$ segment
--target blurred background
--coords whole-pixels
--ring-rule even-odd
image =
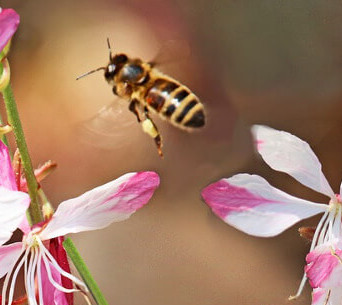
[[[226,0],[163,0],[116,0],[32,1],[7,0],[3,7],[13,7],[21,16],[21,24],[14,38],[10,57],[13,87],[35,167],[50,158],[58,163],[58,169],[41,185],[55,206],[62,201],[131,171],[154,170],[160,174],[161,184],[150,203],[127,221],[114,224],[104,230],[79,234],[72,237],[110,304],[123,305],[158,305],[288,304],[287,297],[296,292],[301,279],[309,243],[299,237],[297,230],[301,225],[315,225],[318,219],[306,220],[277,237],[268,239],[250,237],[230,227],[217,218],[201,200],[200,190],[211,182],[241,172],[255,173],[263,176],[273,185],[296,196],[319,202],[327,202],[326,198],[304,187],[286,175],[271,170],[254,152],[250,134],[250,125],[257,123],[288,131],[309,142],[323,165],[323,171],[337,193],[342,176],[342,5],[340,1]],[[114,52],[122,52],[151,61],[165,43],[172,40],[187,42],[191,54],[177,55],[173,62],[159,68],[190,87],[200,98],[206,107],[207,123],[203,130],[191,133],[180,130],[154,116],[164,140],[164,160],[159,158],[152,140],[142,132],[134,117],[127,109],[127,103],[117,101],[101,72],[76,81],[76,77],[85,72],[107,64],[108,56],[106,40],[109,36]],[[114,102],[118,105],[112,118],[106,118],[99,132],[84,128],[101,108]],[[308,286],[295,305],[310,304],[310,290]]]

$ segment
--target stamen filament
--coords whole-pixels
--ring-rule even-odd
[[[28,262],[27,257],[29,252],[29,248],[27,248],[25,252],[25,255],[26,259],[25,257],[24,270],[24,279],[28,279],[27,278],[28,270]],[[27,282],[28,281],[24,280],[25,290],[26,291],[28,291],[28,287]]]
[[[324,224],[320,232],[319,238],[317,244],[316,243],[315,247],[320,244],[323,244],[325,239],[325,237],[327,233],[328,228],[327,228],[332,218],[334,217],[330,210],[327,219],[326,219]],[[313,250],[314,246],[313,248],[309,251]]]
[[[297,299],[301,294],[305,285],[307,278],[306,273],[305,275],[305,272],[303,276],[300,284],[296,294],[293,296],[291,296],[287,299],[292,300]]]
[[[33,266],[34,256],[34,252],[33,252],[31,247],[28,248],[28,249],[31,255],[30,256],[29,260],[27,273],[25,277],[25,282],[27,286],[27,289],[26,289],[28,300],[30,305],[32,304],[36,304],[34,285],[32,288],[31,275]]]
[[[52,276],[51,269],[49,265],[49,262],[45,254],[46,253],[42,253],[42,257],[47,273],[48,278],[52,285],[59,290],[64,292],[69,293],[76,291],[79,291],[75,289],[69,289],[65,288],[57,283],[53,278]]]
[[[42,240],[38,239],[38,242],[40,246],[41,251],[48,257],[51,263],[57,270],[63,276],[68,278],[76,284],[82,287],[87,291],[89,291],[88,290],[85,284],[80,280],[78,278],[67,272],[62,269],[54,258],[51,254],[45,247],[41,241]],[[70,292],[79,291],[78,289],[70,291]],[[43,258],[44,260],[44,256],[43,254]]]
[[[38,253],[37,273],[38,287],[38,291],[39,303],[40,305],[44,305],[43,296],[42,286],[41,269],[41,265],[42,255],[40,251]]]
[[[38,305],[37,302],[35,295],[35,276],[37,267],[38,255],[38,250],[35,246],[33,250],[31,247],[31,253],[34,257],[32,265],[32,269],[30,274],[27,276],[29,276],[29,280],[31,283],[32,295],[33,300],[34,298],[34,304],[37,305]],[[33,255],[32,253],[33,251]]]
[[[329,210],[326,210],[324,214],[319,222],[315,231],[313,239],[311,244],[310,251],[311,252],[316,245],[317,240],[320,235],[321,229],[323,225],[324,222],[325,224],[325,221],[329,214]]]
[[[341,221],[342,213],[341,206],[338,206],[337,209],[337,213],[334,219],[333,236],[334,239],[339,237],[341,232]]]
[[[25,256],[23,256],[21,260],[19,262],[13,274],[13,275],[10,287],[8,299],[8,304],[11,304],[13,300],[14,290],[17,277],[20,270],[23,264],[24,264]]]

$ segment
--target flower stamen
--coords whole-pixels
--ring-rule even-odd
[[[10,287],[8,300],[8,304],[11,304],[13,300],[14,290],[15,285],[18,274],[24,262],[25,256],[20,260],[20,261],[17,266],[13,274],[13,275]]]
[[[37,303],[35,295],[36,290],[35,289],[35,276],[37,267],[38,255],[38,250],[35,246],[35,248],[31,249],[31,256],[33,257],[32,261],[31,270],[28,275],[28,279],[30,283],[31,291],[30,289],[31,294],[30,298],[34,300],[34,304],[38,304]]]
[[[41,263],[42,255],[40,251],[39,251],[38,255],[37,272],[38,290],[39,304],[42,305],[44,304],[43,301],[42,281],[41,274]]]
[[[324,227],[326,223],[326,220],[329,215],[329,211],[327,209],[323,215],[317,226],[313,239],[311,244],[310,251],[311,252],[315,247],[318,242],[319,244],[319,241],[317,240],[321,239],[321,232],[325,230],[321,228]]]
[[[28,303],[33,305],[36,304],[35,297],[34,282],[32,287],[31,277],[34,259],[34,253],[31,248],[27,248],[26,252],[31,254],[27,264],[27,259],[26,259],[24,268],[25,282],[24,280],[28,299]]]
[[[310,252],[317,246],[324,243],[326,239],[328,232],[329,228],[328,227],[330,223],[334,217],[334,213],[331,213],[331,211],[329,211],[328,217],[325,221],[323,227],[322,225],[322,229],[317,233],[319,233],[319,237],[317,243],[314,245],[313,243],[310,248]]]
[[[54,258],[51,254],[45,247],[41,241],[42,240],[38,239],[38,244],[39,242],[40,249],[42,252],[42,257],[44,261],[45,265],[47,265],[49,261],[50,261],[53,266],[54,267],[55,267],[60,274],[65,277],[68,278],[76,284],[82,287],[87,291],[89,291],[88,290],[85,284],[80,280],[78,278],[67,272],[62,269]],[[57,288],[60,290],[66,292],[71,292],[80,291],[77,289],[67,289],[63,287],[60,288],[62,289]],[[48,267],[50,271],[50,266],[46,266],[47,268],[48,270]]]
[[[75,283],[87,289],[84,283],[69,273],[63,270],[59,265],[40,240],[39,241],[40,249],[42,254],[42,258],[47,272],[48,277],[52,285],[59,290],[66,293],[70,293],[80,291],[77,289],[68,289],[60,285],[54,280],[52,276],[50,264],[63,276],[68,278]]]
[[[307,278],[306,273],[305,275],[305,272],[303,276],[300,284],[296,294],[293,296],[289,296],[288,300],[294,300],[298,298],[301,294],[304,288]]]

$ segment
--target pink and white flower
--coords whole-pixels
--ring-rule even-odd
[[[222,179],[204,188],[202,192],[202,196],[213,212],[227,223],[248,234],[263,237],[276,236],[297,222],[320,213],[324,213],[315,231],[307,259],[306,274],[309,279],[314,291],[312,304],[337,304],[331,301],[336,295],[340,295],[342,291],[342,260],[340,259],[342,230],[341,226],[342,208],[341,203],[342,184],[339,195],[335,195],[322,172],[320,163],[308,144],[295,136],[286,132],[255,124],[252,129],[258,151],[264,160],[271,168],[288,174],[304,185],[316,191],[325,195],[330,199],[325,203],[316,203],[292,196],[272,186],[263,178],[257,175],[239,174],[227,179]],[[305,275],[296,296],[301,293],[306,279]],[[320,303],[327,296],[327,303]]]
[[[2,293],[1,305],[12,304],[15,283],[20,269],[24,267],[24,279],[29,305],[56,304],[69,304],[64,293],[73,293],[76,289],[63,287],[62,278],[68,279],[86,290],[85,284],[60,266],[55,258],[50,252],[50,241],[67,234],[104,228],[113,222],[127,219],[137,210],[148,202],[159,184],[159,176],[153,172],[143,172],[126,174],[117,179],[89,191],[78,197],[62,202],[58,207],[55,213],[47,223],[24,229],[20,226],[25,216],[25,212],[29,203],[28,194],[17,191],[9,156],[6,146],[0,141],[0,253],[0,278],[5,277]],[[10,238],[14,230],[19,227],[24,231],[23,241],[4,245]],[[36,296],[36,291],[38,295],[38,302]]]

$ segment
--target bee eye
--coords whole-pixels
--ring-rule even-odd
[[[118,54],[120,55],[116,55],[114,58],[114,62],[117,64],[121,64],[126,63],[128,59],[126,55],[124,54]]]
[[[106,79],[110,79],[113,78],[116,72],[116,66],[113,64],[109,64],[106,69],[105,73],[105,77]]]

